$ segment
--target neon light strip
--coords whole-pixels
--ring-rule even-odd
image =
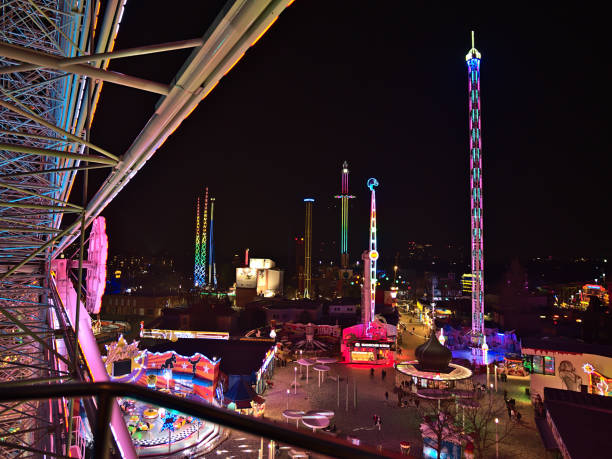
[[[195,253],[194,272],[194,286],[200,286],[204,284],[204,274],[202,270],[201,259],[202,259],[201,250],[201,237],[200,214],[200,197],[197,198],[196,221]]]
[[[141,329],[140,333],[140,337],[147,338],[165,339],[170,340],[173,336],[177,338],[204,339],[229,340],[229,332],[218,332],[196,331],[171,330],[169,329]]]

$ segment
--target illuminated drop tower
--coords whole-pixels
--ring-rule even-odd
[[[363,254],[362,258],[364,261],[364,284],[363,286],[362,321],[366,326],[366,333],[367,335],[375,316],[375,305],[377,278],[376,276],[377,270],[377,261],[379,254],[377,250],[376,215],[376,206],[375,189],[379,184],[375,178],[370,178],[367,182],[367,186],[371,192],[371,207],[369,231],[369,250]],[[367,261],[368,266],[365,266]]]
[[[480,77],[480,69],[481,55],[474,46],[474,31],[471,35],[472,46],[466,57],[469,80],[469,119],[470,141],[470,180],[471,202],[471,237],[472,283],[472,327],[471,332],[473,353],[480,354],[485,339],[484,328],[484,292],[483,269],[483,223],[482,178],[481,124]]]
[[[314,200],[313,198],[304,198],[305,206],[305,231],[304,246],[305,250],[304,269],[304,298],[311,299],[312,289],[312,215],[312,211]]]
[[[196,216],[196,224],[195,247],[194,276],[194,286],[197,287],[203,285],[204,279],[204,274],[203,267],[200,263],[201,257],[201,241],[200,243],[201,235],[200,212],[200,198],[199,195],[197,199]]]
[[[200,212],[201,208],[200,203],[200,197],[197,198],[196,221],[195,254],[194,271],[194,287],[202,287],[206,285],[207,243],[207,231],[208,209],[208,188],[206,188],[203,211],[202,214],[202,223],[200,227]]]
[[[340,267],[343,269],[347,269],[349,265],[348,242],[348,200],[356,197],[349,194],[349,175],[348,164],[345,160],[342,166],[341,183],[341,195],[336,195],[335,199],[341,199],[341,232],[340,255]]]

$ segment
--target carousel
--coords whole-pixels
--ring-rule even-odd
[[[400,362],[396,364],[396,385],[401,386],[409,385],[418,391],[426,389],[447,390],[459,389],[472,390],[472,371],[468,368],[452,363],[452,352],[440,343],[434,330],[429,339],[424,343],[415,349],[415,353],[417,360]]]

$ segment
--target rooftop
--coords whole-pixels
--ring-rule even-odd
[[[522,340],[522,348],[534,349],[561,352],[565,352],[577,354],[588,354],[605,356],[612,358],[612,346],[586,343],[582,341],[558,337],[548,338],[550,337],[538,338],[527,338]]]
[[[609,427],[612,422],[612,398],[603,396],[546,387],[544,390],[545,406],[554,425],[559,434],[566,449],[572,459],[591,458],[609,458]]]
[[[166,340],[161,340],[155,345],[147,349],[152,352],[164,352],[172,350],[184,356],[190,356],[198,352],[211,359],[216,357],[221,359],[220,367],[221,371],[228,375],[249,375],[258,370],[262,366],[266,353],[274,344],[274,340],[260,339],[247,340],[231,339],[227,341],[221,340],[193,339],[181,338],[174,342]]]
[[[322,303],[317,301],[306,299],[293,300],[283,299],[261,299],[247,304],[247,307],[258,307],[268,309],[306,309],[310,310],[317,309],[322,307]]]

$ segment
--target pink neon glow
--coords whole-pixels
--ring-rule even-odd
[[[92,379],[94,382],[109,381],[109,376],[103,364],[97,343],[92,330],[90,317],[82,302],[79,301],[80,312],[79,317],[79,324],[78,343]],[[77,294],[68,275],[68,259],[53,259],[51,263],[51,270],[55,272],[55,276],[52,281],[63,304],[59,305],[65,309],[72,326],[75,330]],[[124,458],[136,459],[136,455],[131,438],[118,406],[115,402],[112,410],[111,425],[113,434]]]
[[[90,313],[97,314],[100,312],[102,297],[105,289],[106,279],[106,266],[108,251],[108,238],[106,232],[106,222],[104,217],[98,216],[93,221],[90,235],[88,253],[86,283],[87,290],[86,301],[86,308]]]

